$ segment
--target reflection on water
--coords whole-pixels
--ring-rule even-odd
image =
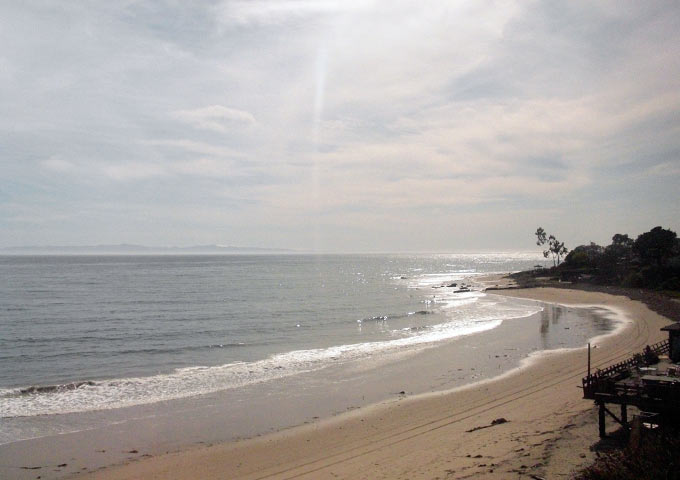
[[[615,328],[613,320],[608,316],[606,311],[596,308],[580,308],[576,309],[560,305],[548,304],[542,304],[543,309],[540,314],[539,329],[543,349],[555,348],[555,346],[561,344],[561,340],[569,330],[573,327],[581,329],[585,336],[595,336],[610,332]]]
[[[559,324],[559,320],[565,312],[566,308],[562,306],[550,304],[546,304],[541,314],[541,319],[540,332],[543,337],[549,333],[550,325],[551,323],[555,325]]]

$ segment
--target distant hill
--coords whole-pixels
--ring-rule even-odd
[[[49,254],[56,255],[101,254],[205,254],[227,254],[282,253],[293,253],[295,250],[285,249],[212,245],[201,245],[184,247],[168,246],[148,246],[129,244],[111,245],[69,246],[17,246],[0,248],[0,254],[11,255],[26,255]]]

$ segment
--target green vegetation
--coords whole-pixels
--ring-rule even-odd
[[[559,254],[551,273],[563,280],[575,281],[573,280],[588,281],[598,284],[672,291],[680,291],[680,240],[673,231],[658,226],[632,240],[627,234],[615,234],[612,238],[612,243],[605,247],[592,243],[575,247],[565,258],[561,265],[559,262]],[[540,227],[536,233],[540,243],[539,233],[543,233],[543,239],[545,244],[545,232]]]

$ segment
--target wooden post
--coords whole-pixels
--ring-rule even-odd
[[[598,403],[599,407],[598,417],[599,423],[599,434],[600,438],[604,438],[606,436],[605,419],[605,406],[603,401],[599,401]]]
[[[589,341],[588,346],[588,368],[587,375],[588,381],[590,381],[591,371],[591,345]]]
[[[627,406],[624,402],[620,405],[621,409],[621,422],[626,428],[628,427],[627,412]]]

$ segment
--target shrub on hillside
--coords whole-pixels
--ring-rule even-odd
[[[616,450],[604,453],[591,466],[586,468],[575,477],[576,480],[655,480],[659,479],[674,480],[680,480],[680,459],[677,454],[680,450],[680,438],[676,432],[674,435],[651,435],[644,439],[642,445],[636,448],[630,446],[620,450]]]

